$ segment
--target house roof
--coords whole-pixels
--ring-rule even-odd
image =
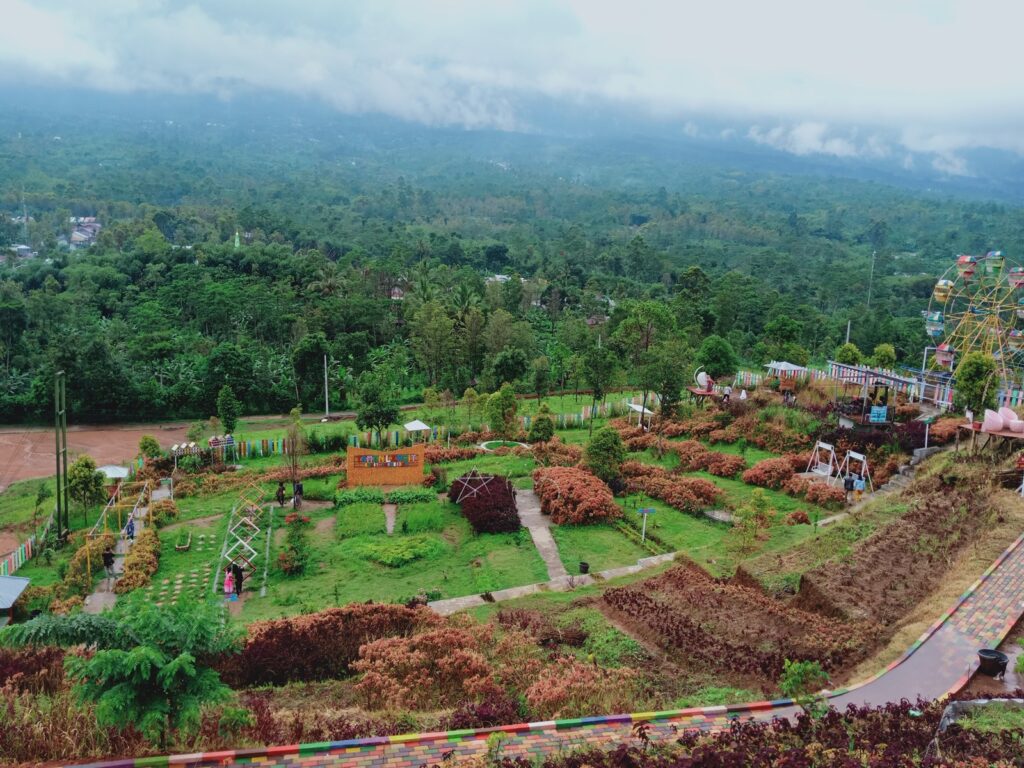
[[[14,576],[0,576],[0,610],[6,610],[10,609],[16,600],[29,585],[30,581],[29,578]]]
[[[408,423],[404,424],[404,429],[407,431],[426,431],[431,430],[431,427],[422,421],[417,419]]]
[[[104,465],[97,468],[98,471],[104,474],[107,479],[120,479],[127,478],[129,474],[128,468],[117,465]]]

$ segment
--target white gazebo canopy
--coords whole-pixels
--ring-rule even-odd
[[[770,371],[780,373],[807,372],[807,368],[783,361],[773,361],[763,366]]]
[[[422,421],[417,419],[408,423],[404,424],[404,429],[407,431],[430,431],[431,427],[426,424]]]
[[[628,408],[633,412],[645,415],[653,415],[654,412],[640,405],[629,403]]]
[[[128,478],[129,472],[127,467],[116,465],[104,465],[97,468],[108,480],[116,480]]]

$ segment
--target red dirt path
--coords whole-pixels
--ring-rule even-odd
[[[91,455],[99,465],[123,463],[136,455],[140,437],[145,434],[153,435],[164,448],[183,441],[188,427],[187,423],[146,425],[68,426],[68,448],[70,461],[83,452]],[[0,493],[15,481],[39,477],[53,476],[55,469],[55,440],[52,428],[0,427]]]

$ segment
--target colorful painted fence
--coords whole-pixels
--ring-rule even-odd
[[[0,562],[0,576],[8,576],[12,575],[26,562],[32,557],[35,552],[36,539],[35,534],[16,549],[4,557]]]

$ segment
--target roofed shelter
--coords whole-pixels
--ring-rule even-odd
[[[13,606],[16,601],[30,584],[30,578],[14,576],[0,576],[0,627],[5,626],[13,619]]]

